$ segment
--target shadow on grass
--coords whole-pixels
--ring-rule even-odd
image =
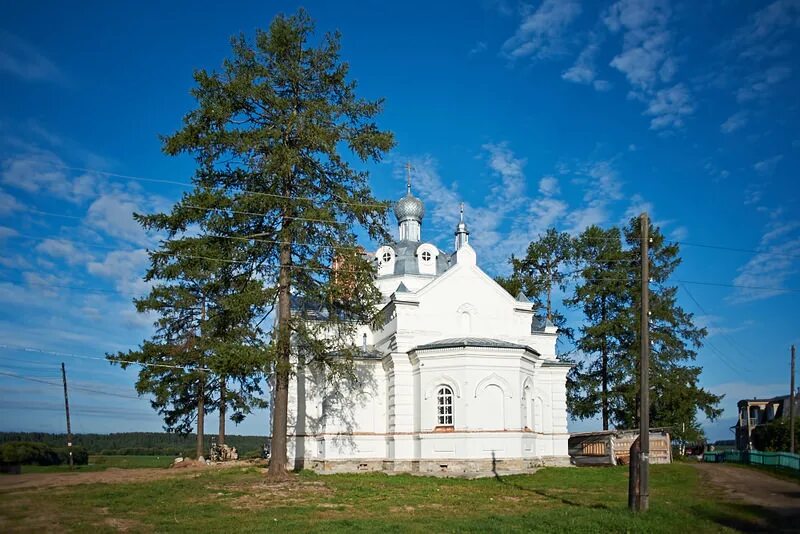
[[[501,483],[519,490],[538,495],[546,499],[570,506],[594,509],[610,509],[606,504],[587,504],[568,499],[562,496],[551,495],[544,490],[526,487],[509,481],[500,476],[496,469],[497,465],[497,461],[494,452],[492,452],[492,472],[496,480]]]
[[[798,532],[798,521],[800,521],[800,515],[794,513],[787,515],[777,513],[773,510],[762,506],[736,503],[727,503],[724,508],[709,509],[702,506],[693,506],[693,514],[723,526],[743,532]]]

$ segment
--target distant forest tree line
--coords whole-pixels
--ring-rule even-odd
[[[126,432],[106,434],[74,434],[73,439],[74,446],[85,450],[90,454],[103,455],[120,455],[193,456],[195,452],[196,435],[193,433],[187,434],[145,432]],[[43,444],[56,450],[62,450],[67,440],[66,434],[31,432],[0,432],[0,446],[9,443],[18,442]],[[258,436],[228,435],[228,444],[236,448],[241,457],[259,457],[266,438]],[[206,435],[204,444],[207,450],[215,437]]]

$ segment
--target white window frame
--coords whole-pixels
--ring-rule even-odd
[[[442,385],[437,388],[436,402],[437,410],[437,426],[454,427],[454,393],[452,388],[447,385]]]

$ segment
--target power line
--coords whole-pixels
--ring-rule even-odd
[[[154,415],[152,413],[129,410],[122,408],[100,408],[92,406],[71,406],[71,411],[85,415],[103,417],[118,416],[124,416],[128,417],[132,416],[146,418],[150,418]],[[63,412],[65,408],[57,403],[35,402],[26,402],[11,400],[3,400],[0,404],[0,410],[16,409],[44,411]]]
[[[102,358],[55,351],[51,351],[38,348],[4,344],[0,344],[0,349],[14,350],[26,352],[30,352],[55,356],[62,356],[81,359],[92,360],[115,363],[125,363],[148,367],[155,367],[179,369],[190,371],[211,371],[207,368],[194,366],[185,366],[151,363],[147,363],[117,358]]]
[[[682,288],[702,313],[709,317],[713,316],[708,312],[705,309],[689,290],[686,286],[682,284]],[[724,332],[719,332],[738,353],[743,357],[744,361],[748,361],[748,358]],[[752,370],[745,367],[745,371],[752,372]],[[708,343],[710,344],[710,340]]]
[[[139,397],[104,391],[84,386],[76,385],[71,385],[69,389],[102,395],[121,398],[132,399],[139,399]],[[58,387],[62,387],[62,383],[48,381],[42,377],[37,377],[25,376],[0,370],[0,375],[44,384],[52,385]]]
[[[196,187],[193,183],[144,177],[120,174],[79,167],[74,167],[49,163],[43,163],[46,165],[67,170],[90,173],[104,176],[122,178],[127,180],[174,185],[189,188]],[[246,190],[242,189],[241,193],[248,195],[253,195],[294,200],[300,200],[314,202],[318,200],[310,197],[303,197]],[[331,202],[338,204],[382,208],[387,207],[389,203],[367,203],[337,199]]]
[[[800,292],[800,288],[773,287],[763,286],[754,286],[735,284],[731,284],[715,282],[699,281],[672,279],[673,282],[688,284],[699,285],[724,287],[744,289],[769,291],[792,292]]]
[[[787,257],[795,257],[800,256],[800,252],[796,253],[787,253],[764,251],[717,245],[709,244],[695,243],[680,241],[670,241],[669,243],[679,244],[684,246],[704,248],[719,250],[757,254],[756,255]]]

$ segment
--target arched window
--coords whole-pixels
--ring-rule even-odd
[[[439,386],[437,393],[437,426],[454,426],[453,397],[453,390],[448,386]]]

